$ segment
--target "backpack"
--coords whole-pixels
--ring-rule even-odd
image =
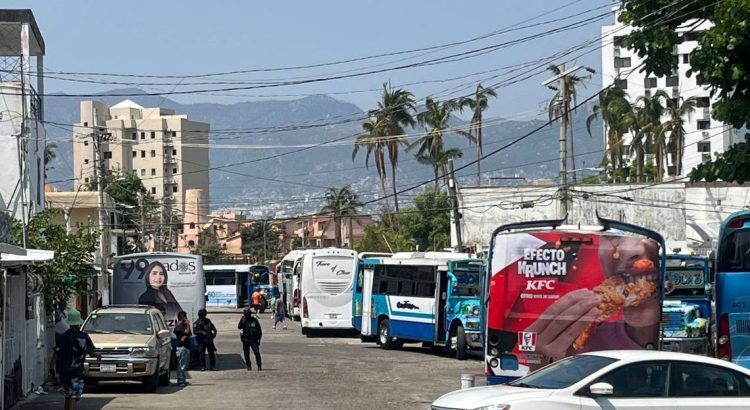
[[[242,340],[250,342],[258,341],[261,333],[259,328],[260,324],[256,319],[252,318],[253,319],[245,319],[244,324],[242,330]]]

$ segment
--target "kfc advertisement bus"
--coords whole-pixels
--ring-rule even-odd
[[[506,225],[495,230],[491,239],[485,295],[487,307],[485,314],[486,327],[485,358],[488,384],[504,383],[567,356],[590,351],[617,349],[657,349],[659,345],[660,323],[665,258],[663,238],[656,233],[637,226],[599,218],[601,226],[587,228],[573,227],[569,230],[562,226],[565,220],[537,221]]]

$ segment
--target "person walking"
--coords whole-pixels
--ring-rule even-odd
[[[85,332],[81,331],[80,327],[83,323],[83,319],[79,311],[74,308],[69,308],[67,315],[67,323],[70,328],[61,335],[59,352],[60,358],[60,379],[65,391],[65,395],[64,410],[75,410],[77,406],[77,402],[81,399],[84,387],[84,362],[87,355],[101,359],[101,354],[95,351],[95,347],[91,339]]]
[[[285,322],[286,308],[285,304],[281,298],[277,298],[274,307],[274,322],[273,329],[276,329],[277,323],[282,323],[283,329],[287,329]]]
[[[177,343],[176,354],[178,361],[176,373],[178,386],[182,386],[189,385],[186,379],[186,372],[190,358],[190,345],[191,327],[185,311],[179,311],[177,317],[177,322],[173,331],[177,339]]]
[[[239,322],[238,327],[241,331],[241,338],[243,349],[244,358],[248,371],[252,370],[252,364],[249,355],[249,350],[252,349],[254,354],[258,371],[262,371],[262,362],[259,348],[262,336],[262,331],[261,326],[257,318],[253,316],[251,309],[247,308],[243,311],[243,316]]]
[[[200,363],[202,372],[206,370],[206,351],[208,351],[211,372],[216,370],[216,348],[214,342],[217,332],[216,328],[210,319],[207,318],[207,313],[206,309],[199,309],[198,314],[199,318],[193,323],[193,331],[200,345]]]
[[[254,310],[256,315],[258,315],[260,311],[262,301],[262,297],[263,297],[259,289],[257,289],[253,292],[252,297],[252,306]]]

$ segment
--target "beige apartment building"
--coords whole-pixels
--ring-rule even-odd
[[[137,173],[148,191],[167,206],[180,212],[184,211],[185,191],[189,189],[200,189],[207,199],[209,190],[209,164],[208,141],[209,124],[189,120],[186,114],[175,114],[174,110],[159,107],[145,108],[128,99],[110,107],[104,101],[81,101],[80,106],[80,122],[73,126],[73,154],[75,189],[91,180],[94,173],[94,146],[91,136],[94,131],[102,131],[111,134],[109,141],[102,143],[101,151],[105,169]]]

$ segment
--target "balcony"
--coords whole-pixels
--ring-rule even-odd
[[[162,161],[166,164],[173,164],[177,162],[173,155],[171,154],[165,154],[163,157],[164,161]]]
[[[164,178],[164,184],[167,185],[174,185],[177,183],[175,178],[171,176],[168,176]]]

